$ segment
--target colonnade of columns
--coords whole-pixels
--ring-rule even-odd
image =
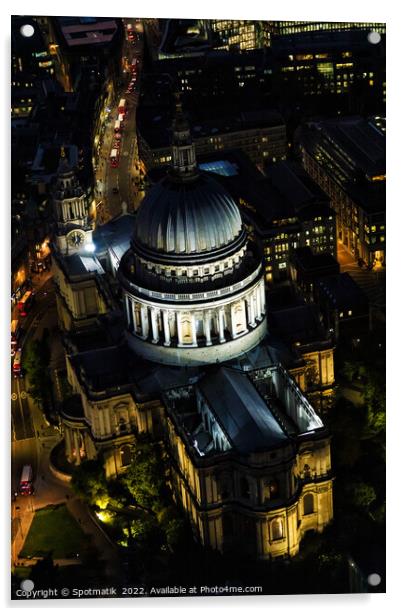
[[[83,431],[65,426],[64,432],[65,444],[65,448],[66,456],[69,462],[76,465],[80,465],[82,460],[87,457],[86,452],[85,439],[85,435]]]
[[[161,344],[165,346],[196,347],[202,344],[209,346],[213,344],[222,344],[227,341],[227,335],[234,339],[254,328],[263,320],[265,313],[265,290],[264,283],[262,279],[256,287],[241,297],[220,306],[206,306],[202,308],[165,308],[158,306],[149,306],[127,295],[125,301],[125,305],[129,330],[135,335],[154,344]]]

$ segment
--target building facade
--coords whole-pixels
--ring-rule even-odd
[[[298,553],[301,539],[308,530],[322,531],[332,518],[332,478],[328,435],[319,420],[294,383],[280,366],[247,374],[224,367],[200,380],[192,390],[166,392],[164,398],[169,414],[167,422],[168,446],[173,455],[172,480],[177,500],[183,505],[203,543],[222,552],[229,550],[244,551],[263,559],[293,556]],[[188,400],[193,396],[195,400],[193,416],[189,417]],[[279,415],[280,403],[286,405],[284,414]]]
[[[328,431],[290,374],[271,358],[266,341],[267,326],[262,253],[246,231],[238,207],[225,188],[207,172],[198,169],[189,128],[178,101],[172,143],[173,168],[163,180],[152,187],[139,208],[130,245],[115,222],[120,247],[129,245],[112,268],[121,291],[121,303],[113,302],[91,315],[84,328],[72,327],[65,337],[67,378],[72,394],[62,401],[61,416],[66,456],[72,465],[101,456],[107,477],[119,477],[131,462],[131,450],[139,433],[146,433],[163,442],[168,463],[169,483],[175,500],[187,512],[198,540],[204,545],[223,552],[233,549],[264,559],[295,556],[307,530],[322,531],[332,518],[332,477]],[[99,270],[96,252],[89,264],[82,245],[72,254],[56,254],[59,270],[70,268],[61,297],[68,297],[75,291],[72,271],[82,261],[87,269],[95,268],[94,281],[104,291],[108,290],[106,269]],[[81,290],[89,271],[77,273],[77,285]],[[111,225],[107,234],[110,249],[113,242]],[[99,255],[107,250],[102,244]]]
[[[338,238],[354,256],[356,260],[361,259],[370,267],[385,265],[385,134],[371,123],[358,117],[353,117],[332,121],[326,121],[305,126],[300,135],[300,149],[304,167],[310,175],[331,199],[331,205],[336,212]]]

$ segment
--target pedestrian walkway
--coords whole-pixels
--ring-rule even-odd
[[[371,305],[381,309],[385,309],[386,293],[385,295],[386,277],[386,273],[385,268],[372,270],[362,269],[356,262],[353,256],[346,249],[344,245],[338,242],[338,259],[342,273],[347,272],[366,294]]]

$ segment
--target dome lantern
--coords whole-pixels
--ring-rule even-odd
[[[176,93],[176,101],[175,116],[173,124],[172,154],[173,162],[173,173],[182,180],[190,179],[197,175],[195,148],[192,138],[188,122],[184,115],[180,98],[180,94]]]

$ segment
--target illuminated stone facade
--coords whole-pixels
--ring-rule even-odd
[[[220,551],[231,549],[242,550],[264,559],[297,555],[302,537],[309,530],[321,531],[333,518],[332,497],[332,480],[329,436],[321,421],[293,381],[279,365],[257,372],[249,376],[259,391],[266,391],[264,398],[267,402],[266,413],[280,403],[285,411],[281,416],[286,436],[281,444],[271,442],[269,435],[264,446],[254,450],[255,445],[241,443],[236,433],[232,439],[223,428],[222,415],[214,413],[213,405],[203,396],[202,386],[196,386],[196,406],[200,422],[193,432],[188,431],[189,419],[181,413],[180,395],[177,391],[167,392],[164,398],[168,408],[168,445],[174,459],[172,466],[172,481],[175,494],[191,518],[193,525],[204,544]],[[216,394],[217,399],[225,396],[225,378],[228,371],[225,367],[217,376],[222,388]],[[241,424],[241,414],[238,406],[237,418]],[[249,408],[255,403],[248,398]],[[188,391],[182,393],[188,401]],[[237,375],[237,380],[248,377]],[[198,447],[203,442],[203,451]],[[271,398],[274,389],[277,393]],[[275,416],[280,417],[276,409]]]
[[[135,352],[147,359],[168,364],[190,365],[224,361],[234,358],[256,346],[264,337],[266,332],[264,275],[261,255],[256,245],[248,239],[237,205],[221,185],[209,175],[196,170],[195,152],[189,129],[178,104],[173,143],[173,170],[169,175],[151,189],[140,207],[131,249],[122,259],[119,270],[119,278],[124,292],[124,306],[128,328],[128,342]]]
[[[195,533],[204,545],[223,552],[233,549],[265,559],[297,555],[302,537],[309,530],[321,531],[332,518],[332,479],[328,431],[296,383],[280,365],[270,362],[264,339],[266,331],[265,296],[262,255],[246,234],[237,206],[216,182],[196,171],[194,152],[179,111],[175,128],[176,166],[172,176],[144,201],[138,213],[130,249],[122,256],[117,275],[122,291],[126,338],[81,350],[82,336],[72,331],[66,338],[66,367],[71,396],[63,401],[61,412],[66,457],[73,465],[101,456],[108,479],[123,474],[131,462],[131,450],[139,433],[146,433],[164,443],[172,493],[188,514]],[[57,281],[62,299],[75,291],[71,274]],[[265,357],[256,365],[256,357]]]

